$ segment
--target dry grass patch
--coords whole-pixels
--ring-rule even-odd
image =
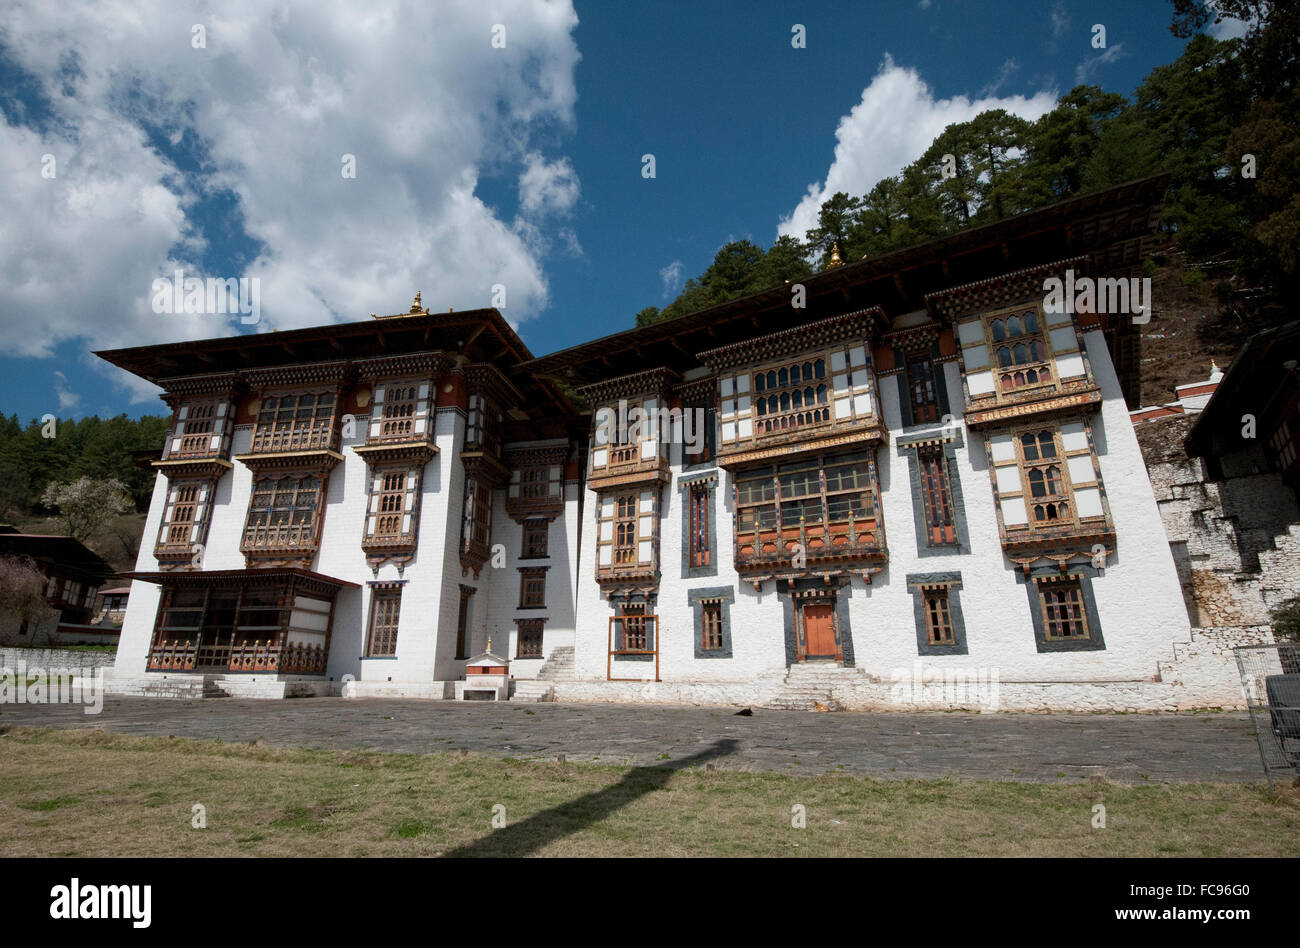
[[[157,856],[315,856],[522,855],[574,856],[874,856],[1295,856],[1300,800],[1295,791],[1271,793],[1263,785],[1201,784],[1130,786],[1112,783],[1038,784],[949,780],[884,780],[843,775],[805,776],[755,772],[524,761],[455,754],[408,755],[367,751],[319,751],[78,731],[14,728],[0,738],[5,764],[0,780],[0,855]],[[1092,828],[1095,803],[1106,807],[1106,829]],[[191,828],[196,803],[205,809],[207,829]],[[794,806],[806,811],[806,829],[791,826]],[[505,828],[493,828],[494,807],[504,806]]]

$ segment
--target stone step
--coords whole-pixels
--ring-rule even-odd
[[[554,700],[554,687],[550,682],[529,680],[515,680],[513,684],[510,700],[524,702],[545,702]]]
[[[572,681],[574,666],[574,648],[570,646],[554,647],[537,674],[537,680],[542,681]]]

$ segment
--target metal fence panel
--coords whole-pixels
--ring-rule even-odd
[[[1300,643],[1283,642],[1274,644],[1241,646],[1234,649],[1244,692],[1251,715],[1265,772],[1271,788],[1276,776],[1296,778],[1299,774],[1300,756]]]

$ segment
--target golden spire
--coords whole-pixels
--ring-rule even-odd
[[[418,314],[422,312],[421,295],[421,291],[416,292],[413,303],[409,311],[410,314]]]
[[[487,639],[486,649],[484,650],[488,653],[491,653],[492,643],[491,635]]]
[[[834,241],[833,244],[830,260],[828,263],[828,269],[837,267],[843,265],[843,261],[840,255],[840,251],[838,245],[838,241]]]

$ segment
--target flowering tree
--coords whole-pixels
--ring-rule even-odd
[[[0,558],[0,640],[5,644],[11,644],[16,635],[27,623],[40,623],[55,617],[58,612],[47,603],[44,593],[46,581],[34,561],[26,557],[6,556]]]
[[[82,541],[96,534],[112,519],[133,510],[134,506],[124,485],[115,478],[97,479],[84,476],[71,483],[50,483],[41,496],[41,503],[59,511],[66,534]]]

